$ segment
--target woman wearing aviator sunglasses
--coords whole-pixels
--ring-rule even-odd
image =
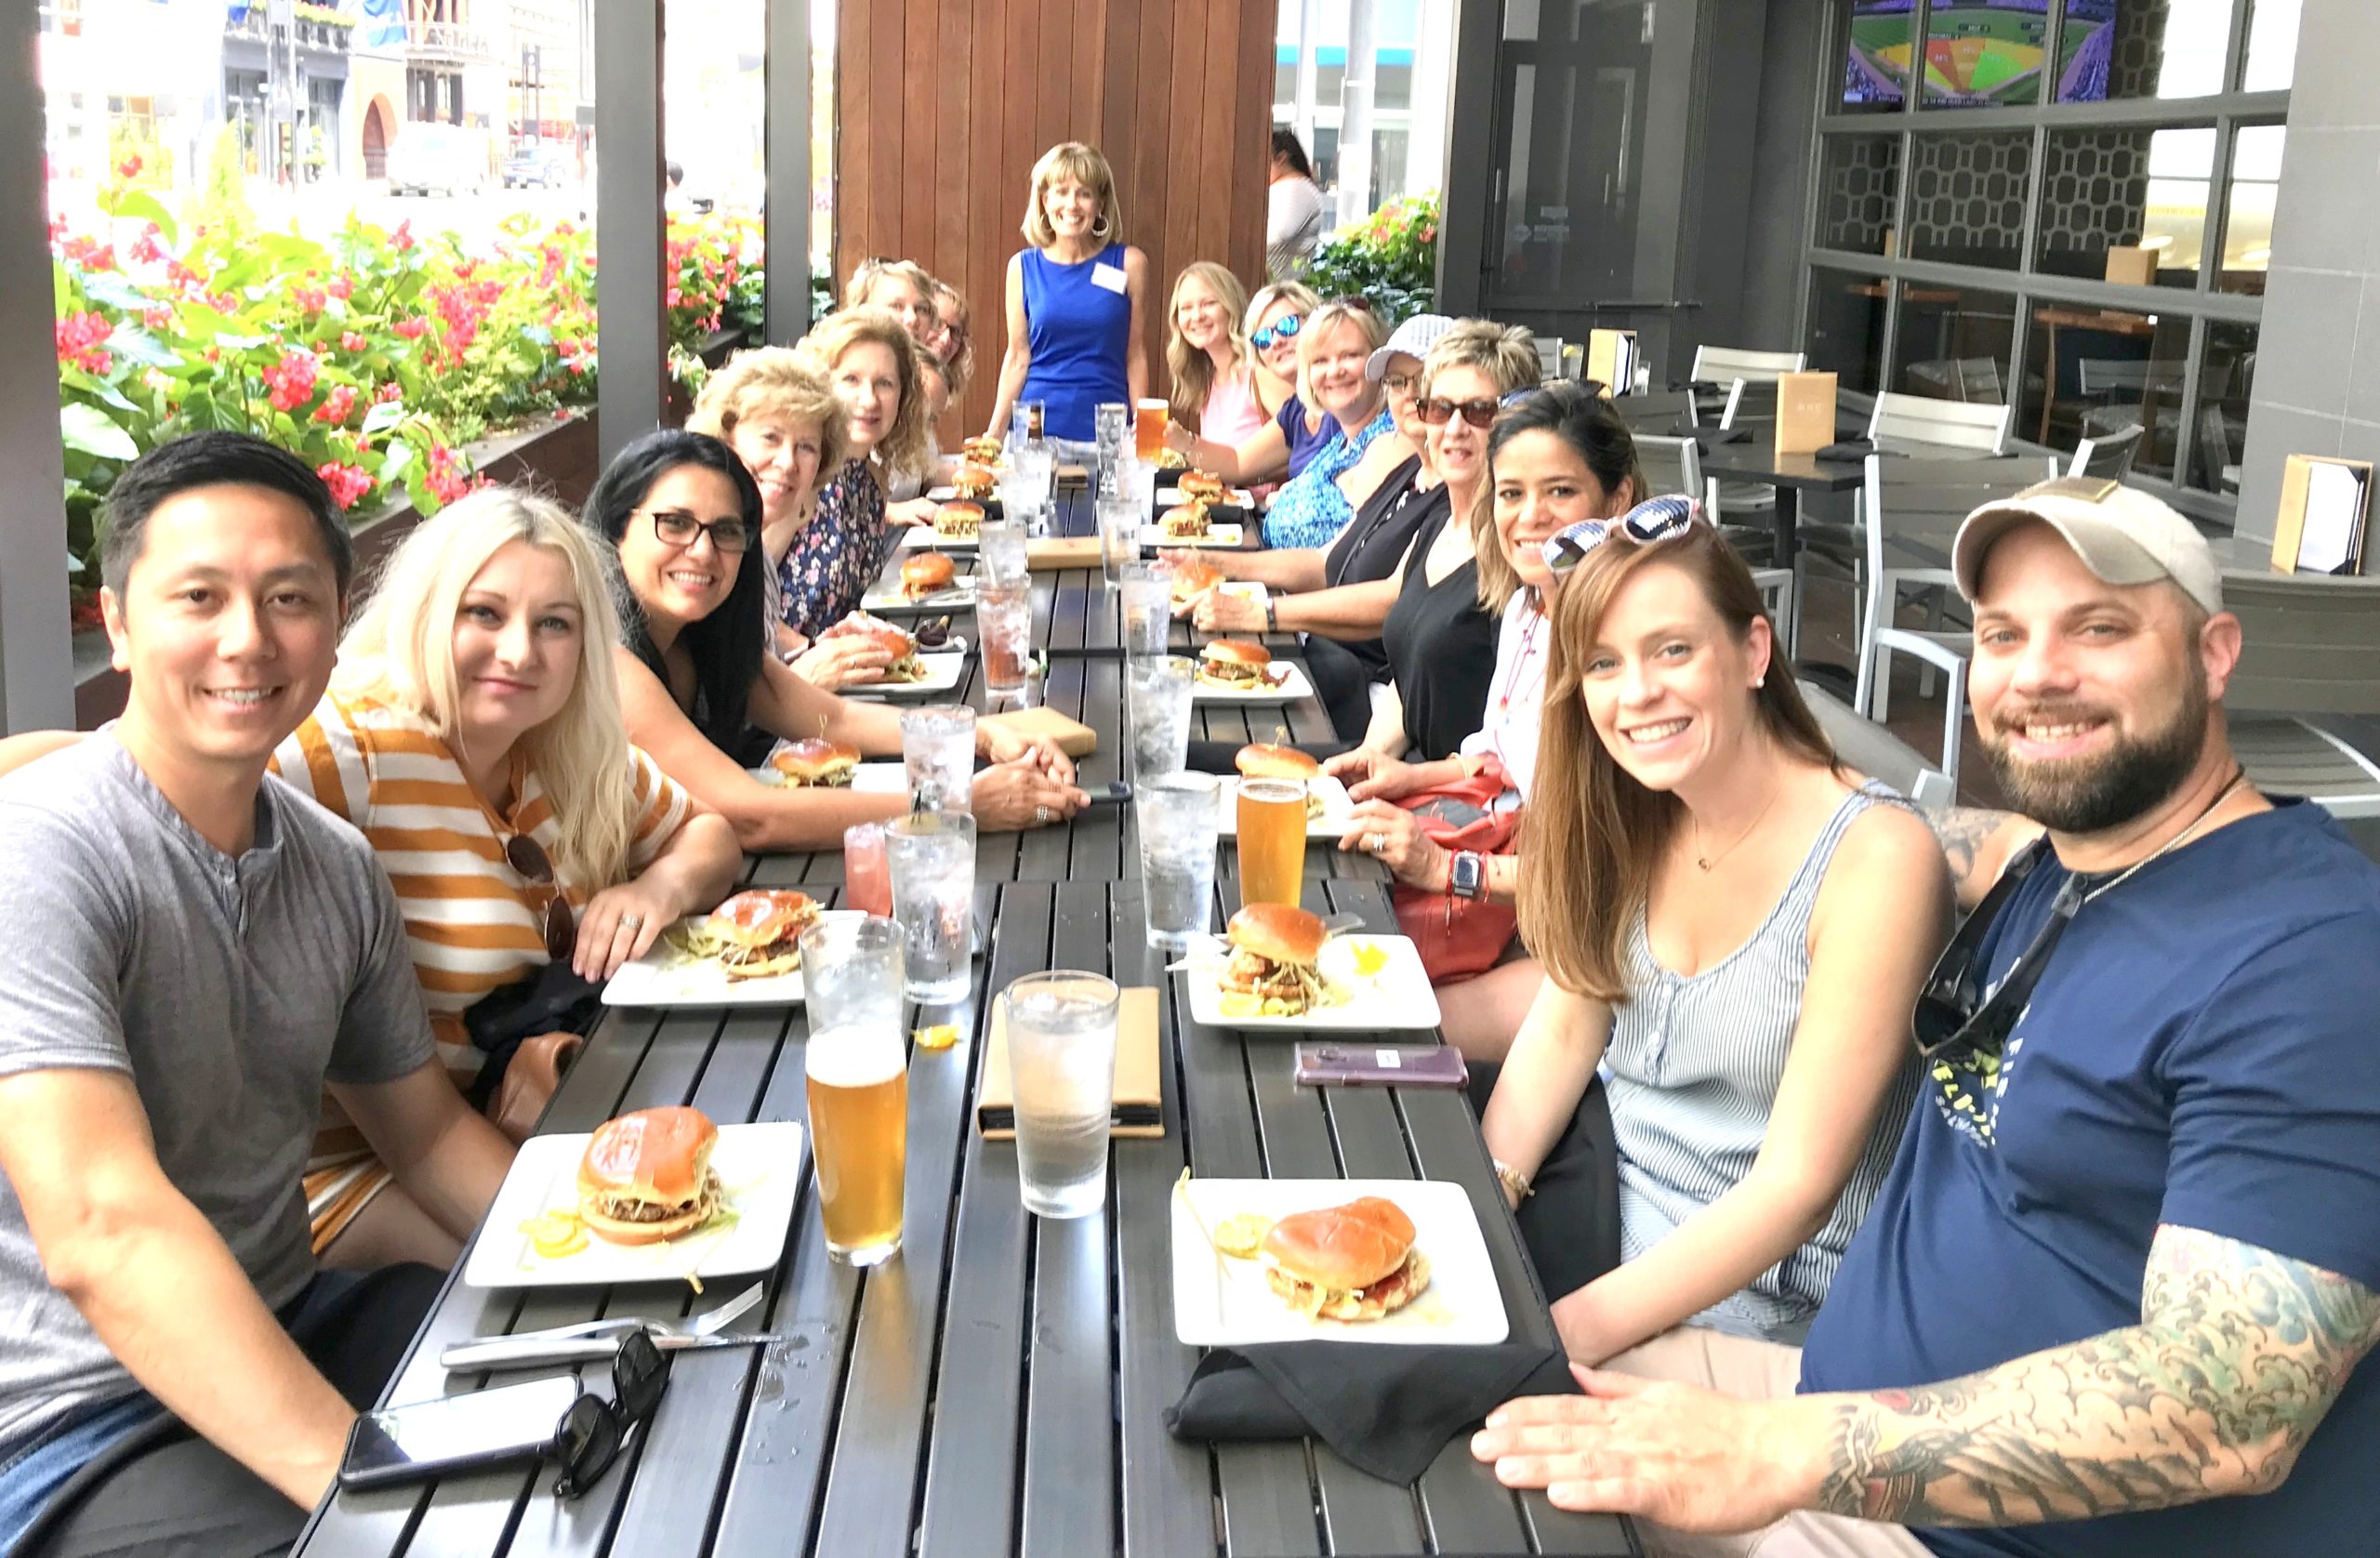
[[[1178,423],[1168,424],[1167,445],[1188,458],[1192,465],[1237,483],[1254,486],[1300,474],[1312,457],[1336,432],[1339,425],[1313,405],[1301,374],[1299,342],[1310,315],[1322,305],[1318,297],[1300,283],[1289,282],[1268,286],[1254,294],[1245,316],[1253,369],[1253,395],[1269,422],[1237,443],[1202,435]]]
[[[834,849],[853,823],[889,819],[906,812],[905,797],[763,784],[742,762],[750,728],[789,741],[822,736],[877,757],[901,752],[900,713],[890,706],[849,701],[812,685],[766,651],[760,571],[747,563],[760,512],[759,495],[742,464],[716,439],[666,429],[644,436],[616,456],[588,497],[584,519],[615,547],[632,601],[624,645],[615,652],[628,733],[697,799],[724,816],[746,851]],[[977,727],[978,754],[993,763],[973,780],[972,811],[986,831],[1045,825],[1073,815],[1089,799],[1073,786],[1073,764],[1053,746],[985,722]]]
[[[549,500],[504,487],[469,495],[416,528],[392,555],[377,589],[347,632],[330,692],[274,755],[281,777],[360,829],[380,853],[394,884],[441,1056],[459,1087],[469,1088],[486,1057],[471,1044],[465,1011],[492,992],[536,977],[549,959],[598,982],[646,950],[675,918],[714,904],[732,886],[742,857],[730,829],[684,793],[625,735],[610,648],[618,632],[608,560],[565,512]],[[460,1247],[403,1193],[328,1102],[306,1182],[317,1249],[334,1265],[372,1266],[401,1259],[450,1266]]]
[[[1924,824],[1880,787],[1844,771],[1782,663],[1748,569],[1710,524],[1674,522],[1610,527],[1554,593],[1541,740],[1519,890],[1520,929],[1547,975],[1494,1082],[1482,1127],[1573,1359],[1646,1376],[1719,1384],[1798,1346],[1890,1162],[1914,1094],[1908,1013],[1946,928],[1950,889],[1940,852]],[[1594,1146],[1605,1099],[1590,1091],[1601,1065],[1607,1076],[1609,1141]],[[1604,1207],[1617,1158],[1617,1229]]]

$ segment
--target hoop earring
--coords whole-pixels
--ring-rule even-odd
[[[1091,226],[1091,231],[1093,237],[1104,242],[1110,237],[1113,228],[1106,214],[1103,213]]]

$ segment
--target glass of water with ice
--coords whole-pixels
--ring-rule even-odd
[[[1067,1219],[1090,1215],[1104,1206],[1120,992],[1112,981],[1091,972],[1058,970],[1021,978],[1000,994],[1000,1005],[1012,1076],[1019,1174],[1024,1207],[1037,1216]]]
[[[1182,655],[1158,655],[1127,660],[1127,710],[1130,727],[1128,782],[1135,786],[1160,775],[1181,772],[1184,768],[1193,706],[1196,663]]]
[[[1140,509],[1135,499],[1102,496],[1095,504],[1097,524],[1102,545],[1104,582],[1111,590],[1121,587],[1124,569],[1139,561]]]
[[[1134,801],[1144,898],[1147,944],[1172,953],[1183,953],[1210,928],[1220,828],[1220,783],[1213,775],[1183,772],[1144,781],[1136,786]]]
[[[917,812],[886,824],[886,849],[892,875],[894,915],[905,931],[905,996],[913,1002],[935,1006],[963,999],[970,989],[976,832],[975,819],[965,812]]]

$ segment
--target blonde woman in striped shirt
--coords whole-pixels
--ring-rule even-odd
[[[390,557],[376,591],[346,635],[330,691],[274,757],[283,778],[364,832],[393,882],[443,1059],[459,1087],[472,1081],[483,1057],[469,1043],[463,1012],[493,990],[533,976],[551,958],[567,957],[581,977],[600,981],[648,947],[675,918],[714,904],[731,887],[741,858],[729,826],[691,799],[625,737],[612,654],[620,627],[609,559],[561,507],[525,492],[490,487],[454,504],[417,528]],[[344,1121],[327,1111],[306,1181],[317,1251],[334,1264],[377,1264],[398,1258],[451,1265],[460,1248],[405,1198]]]

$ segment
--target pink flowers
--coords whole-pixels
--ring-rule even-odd
[[[428,328],[428,321],[418,316],[394,322],[391,326],[393,332],[403,338],[414,339],[420,338]]]
[[[83,235],[70,235],[61,241],[60,249],[63,258],[77,264],[87,272],[111,271],[117,267],[112,245],[99,244]]]
[[[152,332],[162,333],[170,330],[174,323],[175,317],[171,309],[163,305],[152,305],[142,311],[143,323]]]
[[[398,253],[407,252],[417,246],[417,242],[412,234],[409,218],[399,224],[390,235],[390,246]]]
[[[142,159],[137,154],[132,154],[117,165],[116,171],[119,177],[126,181],[139,176],[143,166]]]
[[[366,337],[358,332],[347,331],[341,333],[340,341],[341,348],[349,352],[360,354],[368,350],[369,343]]]
[[[129,251],[131,258],[138,263],[154,264],[165,257],[165,252],[158,243],[161,231],[154,222],[146,225],[145,229],[135,240]]]
[[[374,484],[372,478],[358,465],[333,461],[319,465],[316,472],[329,488],[334,500],[342,511],[350,509],[370,491]]]
[[[103,348],[113,333],[114,324],[99,311],[68,314],[56,322],[55,341],[58,361],[63,365],[72,365],[95,375],[106,375],[112,367],[112,356]]]
[[[328,296],[325,290],[300,286],[293,288],[292,295],[302,312],[311,317],[321,313],[327,306]]]
[[[347,421],[356,403],[357,393],[353,387],[346,385],[335,385],[326,395],[323,403],[313,413],[313,420],[335,425],[342,425]]]
[[[271,403],[278,410],[288,413],[301,407],[312,395],[318,373],[318,361],[311,352],[301,350],[292,350],[284,352],[277,365],[265,371],[262,377],[271,390]]]
[[[464,473],[460,463],[453,449],[443,445],[433,445],[430,452],[424,483],[428,490],[443,504],[456,501],[471,490],[474,484]]]
[[[400,401],[403,397],[403,389],[401,384],[393,379],[383,383],[374,393],[373,398],[375,403],[385,403]]]
[[[354,284],[350,277],[340,275],[333,279],[328,284],[326,289],[330,297],[344,301],[349,299],[352,294]]]

